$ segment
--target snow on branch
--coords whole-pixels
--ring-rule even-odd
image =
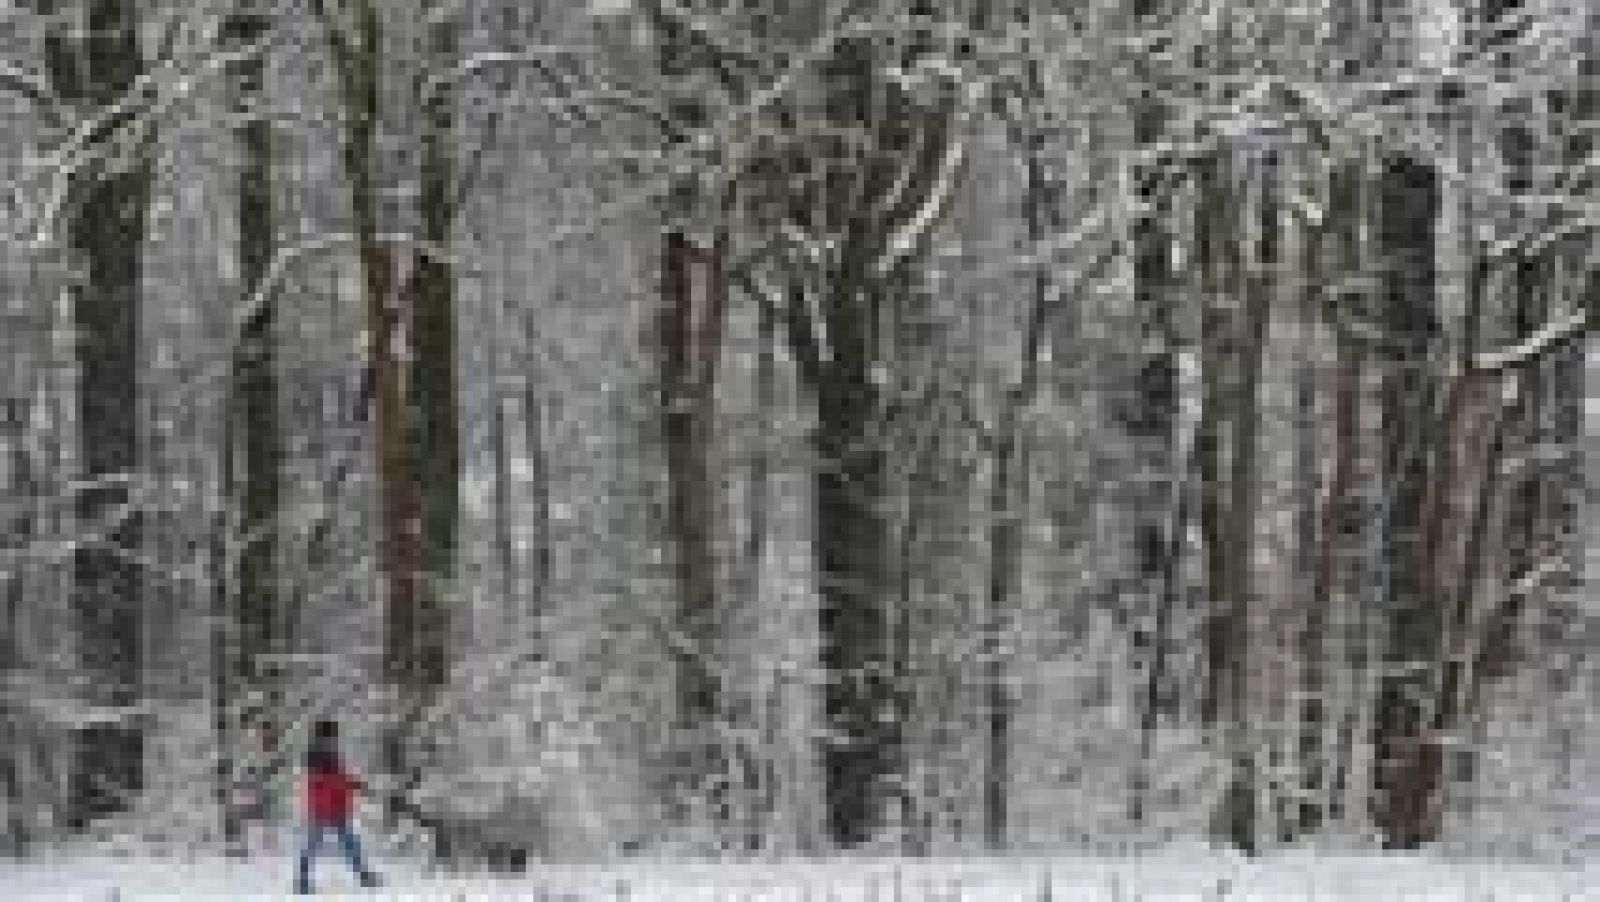
[[[528,66],[539,72],[551,86],[570,98],[584,97],[608,100],[627,110],[647,116],[657,124],[671,129],[674,124],[666,112],[650,99],[636,92],[626,91],[591,73],[588,77],[600,83],[597,89],[583,90],[576,85],[574,77],[563,75],[550,63],[560,56],[574,56],[579,49],[560,45],[546,45],[518,51],[495,51],[478,53],[444,72],[436,72],[428,76],[419,90],[419,102],[426,107],[436,102],[438,93],[445,88],[483,70],[499,66]]]
[[[1548,578],[1560,572],[1567,563],[1566,559],[1557,554],[1548,554],[1532,567],[1522,574],[1507,588],[1512,595],[1523,596],[1531,594],[1542,586]]]
[[[1580,337],[1592,327],[1593,318],[1589,310],[1576,310],[1562,317],[1553,318],[1520,342],[1505,349],[1480,353],[1474,357],[1473,367],[1480,372],[1493,372],[1533,362],[1553,349],[1569,341]]]
[[[105,157],[113,135],[132,134],[168,112],[206,82],[205,75],[262,55],[277,39],[266,37],[243,46],[218,51],[201,59],[193,70],[185,71],[171,63],[141,74],[118,98],[78,124],[67,138],[45,158],[42,166],[51,182],[38,215],[31,218],[38,224],[32,242],[43,246],[54,240],[53,225],[66,205],[74,179],[91,161]],[[163,80],[169,82],[169,90],[162,92]]]
[[[880,276],[888,273],[913,251],[949,203],[954,193],[958,174],[964,161],[965,144],[961,132],[967,118],[967,109],[964,107],[949,127],[949,134],[932,187],[919,209],[891,235],[884,252],[875,265],[875,270]]]

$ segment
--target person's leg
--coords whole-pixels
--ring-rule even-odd
[[[313,861],[321,845],[324,831],[323,825],[314,822],[306,824],[303,843],[298,860],[295,890],[299,893],[311,893],[310,883]]]
[[[358,836],[348,820],[336,825],[337,838],[347,859],[363,885],[372,886],[377,882],[376,876],[369,868],[364,858]]]

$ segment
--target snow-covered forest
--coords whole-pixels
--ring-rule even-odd
[[[0,0],[0,855],[0,887],[65,854],[286,856],[310,724],[337,718],[353,765],[373,788],[361,819],[379,858],[466,872],[705,858],[1055,856],[1298,854],[1427,855],[1575,862],[1600,851],[1600,608],[1588,588],[1600,370],[1587,364],[1600,304],[1595,245],[1597,3],[1583,0]],[[1043,898],[1034,863],[999,898]]]

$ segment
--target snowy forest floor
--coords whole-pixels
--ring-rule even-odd
[[[1600,900],[1600,862],[1563,865],[1415,856],[1282,854],[1249,859],[1200,853],[1172,852],[1123,857],[1056,857],[808,860],[724,863],[634,860],[604,864],[531,866],[525,873],[502,876],[430,873],[419,866],[392,859],[380,862],[388,885],[378,890],[360,890],[335,855],[318,861],[318,898],[401,900],[571,902],[627,899],[631,902],[1031,902],[1138,902],[1142,900],[1427,900],[1477,902],[1516,900]],[[0,897],[9,902],[132,902],[136,900],[287,899],[291,883],[292,857],[240,861],[200,858],[122,858],[59,855],[0,863]]]

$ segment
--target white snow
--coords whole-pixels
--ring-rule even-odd
[[[1496,370],[1537,356],[1553,344],[1587,328],[1589,324],[1591,315],[1587,309],[1573,311],[1562,317],[1554,318],[1520,342],[1504,350],[1480,353],[1476,358],[1476,367],[1485,370]]]
[[[524,874],[501,877],[424,874],[419,867],[386,862],[387,887],[379,890],[357,890],[341,862],[331,855],[319,861],[318,898],[405,900],[630,900],[634,902],[822,902],[1030,902],[1047,899],[1063,902],[1158,900],[1403,900],[1407,901],[1600,900],[1600,871],[1592,863],[1564,865],[1416,856],[1282,854],[1248,860],[1216,854],[1174,851],[1138,856],[789,860],[777,862],[736,862],[627,860],[608,864],[533,866]],[[135,900],[288,899],[293,861],[288,857],[242,861],[143,858],[117,859],[79,856],[0,863],[0,897],[10,902],[131,902]]]

